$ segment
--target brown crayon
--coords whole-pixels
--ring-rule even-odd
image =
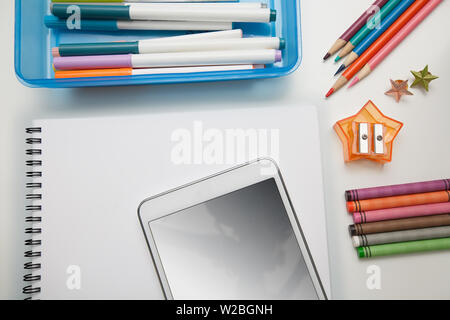
[[[350,235],[353,236],[386,232],[387,232],[416,229],[432,227],[445,226],[450,225],[450,214],[442,214],[444,215],[439,215],[424,217],[420,217],[404,219],[400,219],[376,222],[358,224],[350,225],[349,228]]]

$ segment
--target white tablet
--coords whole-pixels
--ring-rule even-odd
[[[166,298],[180,300],[206,300],[326,299],[326,295],[303,233],[298,218],[293,209],[280,173],[275,163],[268,159],[263,159],[229,170],[147,199],[140,204],[138,211],[140,221]]]

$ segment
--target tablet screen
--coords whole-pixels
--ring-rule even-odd
[[[264,181],[149,222],[150,227],[167,280],[174,299],[318,299],[316,292],[274,178]]]

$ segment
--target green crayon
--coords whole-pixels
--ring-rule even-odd
[[[382,256],[387,256],[391,255],[412,253],[429,251],[446,250],[450,249],[450,237],[447,238],[413,241],[396,243],[379,245],[360,247],[357,248],[358,258],[368,258]]]

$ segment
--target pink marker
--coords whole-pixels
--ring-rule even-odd
[[[430,0],[399,32],[398,32],[358,73],[350,84],[349,88],[353,86],[361,80],[368,76],[400,43],[432,12],[443,0]]]
[[[77,70],[96,69],[119,68],[143,68],[166,67],[198,66],[225,65],[248,64],[273,64],[282,60],[282,51],[273,49],[256,49],[254,50],[238,50],[216,51],[185,52],[139,54],[111,55],[85,56],[54,57],[54,69],[61,70]]]
[[[437,215],[441,214],[450,213],[450,202],[444,202],[446,203],[441,203],[422,205],[395,208],[376,210],[362,212],[358,212],[353,214],[353,220],[355,224],[371,222],[390,220],[408,218],[424,216]]]

